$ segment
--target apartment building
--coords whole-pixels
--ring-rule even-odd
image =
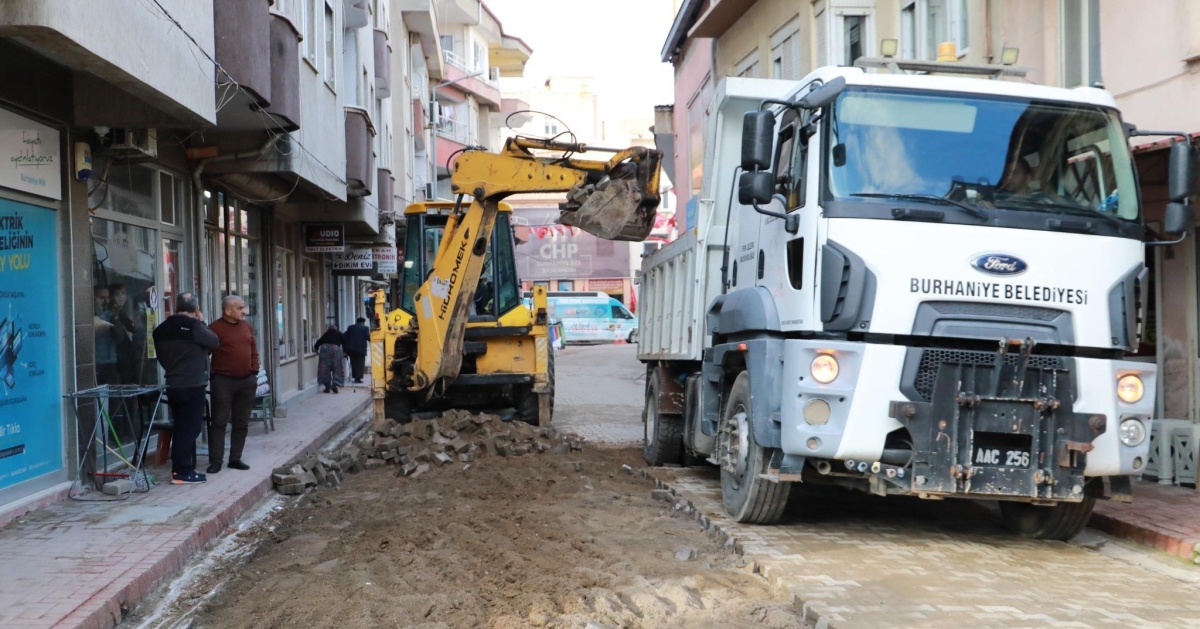
[[[364,312],[365,291],[388,277],[350,263],[356,256],[322,251],[309,236],[314,226],[331,228],[345,252],[395,250],[395,180],[410,181],[405,162],[397,163],[394,91],[408,95],[409,75],[395,77],[391,70],[421,29],[406,31],[387,0],[163,0],[81,3],[64,0],[14,0],[0,5],[0,149],[5,167],[0,169],[0,447],[0,506],[60,485],[80,466],[80,436],[85,442],[97,415],[93,402],[64,403],[63,395],[102,385],[161,383],[150,331],[171,313],[179,292],[196,292],[208,319],[219,317],[220,299],[229,293],[243,296],[272,389],[271,403],[282,413],[315,391],[316,358],[311,344],[330,323],[343,328]],[[146,399],[112,416],[116,451],[129,456],[140,423],[154,406]]]

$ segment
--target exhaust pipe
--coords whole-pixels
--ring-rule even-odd
[[[827,460],[823,460],[816,463],[816,468],[819,473],[823,475],[827,475],[831,472],[832,468],[831,464]]]

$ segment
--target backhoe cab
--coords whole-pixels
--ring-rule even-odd
[[[458,196],[457,202],[431,202],[409,205],[405,212],[407,231],[399,309],[385,313],[382,290],[374,295],[379,326],[372,334],[375,417],[408,421],[414,413],[459,408],[516,408],[522,420],[535,424],[549,423],[553,409],[553,356],[550,350],[545,288],[535,287],[533,309],[523,306],[516,271],[510,206],[501,199],[523,192],[568,192],[559,221],[609,240],[643,240],[652,228],[657,205],[661,152],[641,147],[620,150],[518,137],[508,139],[502,152],[466,151],[453,162],[451,188]],[[572,155],[590,152],[613,153],[608,161],[574,159]],[[537,155],[533,151],[553,151],[555,155]]]

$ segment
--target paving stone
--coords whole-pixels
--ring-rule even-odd
[[[697,548],[685,546],[679,548],[675,553],[675,559],[682,561],[690,561],[695,559],[698,555]]]
[[[463,453],[458,455],[459,461],[462,462],[469,463],[474,461],[474,455],[470,453]]]
[[[430,470],[430,464],[419,464],[412,473],[410,477],[412,478],[416,478]]]
[[[368,459],[364,465],[364,469],[371,470],[381,468],[387,464],[383,460],[379,459]]]
[[[453,462],[453,458],[444,452],[437,452],[434,458],[436,462],[440,465],[444,465]]]
[[[132,481],[128,479],[117,479],[104,484],[102,492],[108,495],[118,496],[132,493],[134,486]]]
[[[294,484],[282,485],[276,488],[279,494],[286,495],[295,495],[304,494],[306,486],[302,483],[292,483]]]
[[[287,473],[279,474],[272,474],[271,481],[276,485],[283,485],[299,483],[303,485],[303,481],[300,475],[292,474],[290,466],[286,468],[275,468],[278,469],[283,469],[287,470]]]
[[[673,498],[672,492],[668,489],[656,489],[651,491],[651,498],[654,500],[658,500],[670,502]]]

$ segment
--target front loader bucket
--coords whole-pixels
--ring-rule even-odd
[[[654,227],[656,211],[660,201],[657,188],[661,154],[651,150],[647,159],[634,163],[630,162],[622,163],[597,182],[584,182],[572,188],[568,194],[568,200],[560,205],[560,223],[577,227],[600,238],[625,241],[644,241]]]

